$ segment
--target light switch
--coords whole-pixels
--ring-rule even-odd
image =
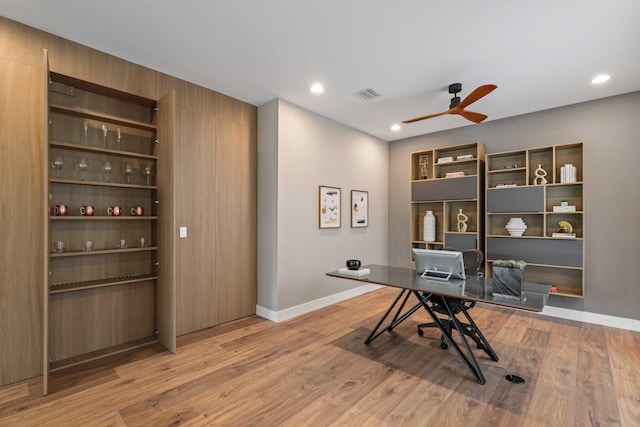
[[[184,226],[179,228],[179,238],[187,238],[187,227]]]

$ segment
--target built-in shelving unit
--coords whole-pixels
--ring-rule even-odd
[[[46,244],[49,248],[46,267],[48,275],[45,287],[45,370],[44,393],[47,393],[49,371],[80,363],[147,343],[157,342],[157,326],[165,312],[174,315],[173,310],[157,310],[159,288],[162,284],[159,264],[158,187],[155,182],[158,171],[156,101],[104,87],[56,73],[50,73],[48,96],[49,131],[46,147],[48,180],[46,184],[48,215],[45,221]]]
[[[584,296],[584,241],[583,170],[582,142],[531,149],[491,154],[487,155],[486,184],[486,271],[490,275],[492,262],[498,259],[519,259],[526,261],[525,280],[554,285],[558,295],[580,297]],[[522,236],[511,236],[505,227],[510,218],[522,218],[528,227]],[[563,174],[564,165],[573,165],[575,173]],[[568,233],[561,225],[569,223],[572,227],[572,233]],[[536,169],[541,174],[546,181],[536,180]]]
[[[437,248],[450,247],[462,249],[476,248],[483,249],[483,215],[484,159],[485,155],[484,146],[481,142],[411,153],[412,194],[411,199],[411,247],[416,248]],[[424,217],[427,211],[432,211],[436,219],[436,240],[432,242],[424,241]],[[468,218],[465,232],[458,231],[458,214],[461,210]]]

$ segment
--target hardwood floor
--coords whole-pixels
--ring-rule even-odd
[[[640,426],[640,333],[550,318],[496,307],[478,306],[473,309],[474,318],[501,358],[496,364],[478,350],[477,355],[482,364],[503,366],[528,381],[519,385],[506,381],[504,369],[482,366],[487,383],[480,386],[451,350],[440,350],[438,332],[426,329],[424,338],[416,334],[416,323],[428,321],[426,313],[417,313],[391,333],[385,333],[368,346],[362,343],[394,295],[394,290],[383,289],[277,324],[254,316],[177,338],[179,354],[173,355],[154,345],[51,374],[49,396],[42,396],[42,377],[0,387],[0,426],[151,426],[174,425],[197,426],[426,426]]]

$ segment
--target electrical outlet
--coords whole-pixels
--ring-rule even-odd
[[[183,239],[186,238],[187,238],[187,227],[183,226],[182,225],[179,229],[179,238]]]

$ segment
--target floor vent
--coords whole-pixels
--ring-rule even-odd
[[[383,96],[372,88],[366,88],[368,89],[361,90],[352,94],[356,97],[364,101],[366,101]]]

